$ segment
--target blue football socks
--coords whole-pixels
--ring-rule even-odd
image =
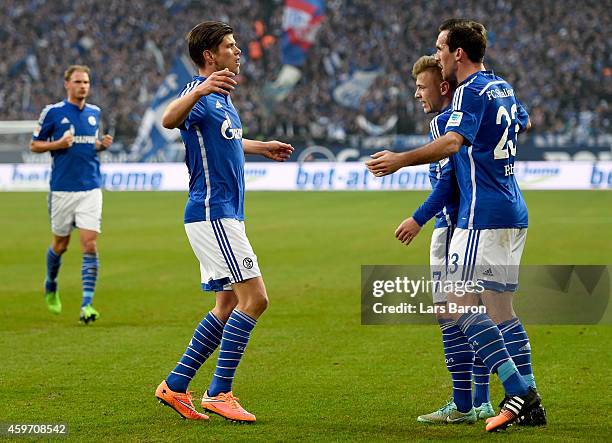
[[[504,340],[507,349],[519,372],[527,384],[536,390],[535,380],[531,364],[531,350],[528,336],[522,324],[518,318],[514,318],[498,325]]]
[[[199,369],[206,360],[216,349],[221,341],[224,325],[212,312],[209,312],[198,325],[194,332],[193,336],[185,352],[175,368],[166,379],[169,388],[176,392],[186,392],[188,385]]]
[[[487,315],[483,314],[463,314],[457,322],[459,327],[464,333],[477,354],[490,371],[496,373],[503,385],[507,395],[514,396],[512,395],[525,396],[528,392],[528,386],[524,381],[507,351],[500,331]]]
[[[474,358],[474,351],[467,341],[465,336],[458,326],[455,325],[452,319],[440,319],[439,322],[442,333],[444,352],[446,365],[452,377],[453,389],[453,400],[459,412],[469,412],[472,408],[472,369]]]
[[[57,278],[61,264],[61,254],[56,254],[51,247],[49,247],[46,254],[46,266],[47,270],[45,282],[45,292],[55,292],[57,289]]]
[[[490,394],[489,387],[490,373],[488,368],[477,355],[475,357],[473,371],[474,393],[474,398],[473,403],[476,408],[484,403],[490,402]]]
[[[215,396],[221,393],[226,393],[232,390],[232,384],[235,372],[244,352],[252,331],[256,324],[256,320],[235,308],[224,326],[217,366],[208,390],[208,396]]]
[[[99,264],[97,254],[83,253],[82,268],[81,272],[82,276],[82,283],[83,295],[81,307],[83,307],[91,304],[93,299],[97,279]]]

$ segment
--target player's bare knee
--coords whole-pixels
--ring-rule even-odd
[[[513,319],[516,315],[513,309],[512,300],[512,293],[507,292],[501,293],[490,292],[483,295],[482,299],[487,311],[487,315],[496,325]]]
[[[58,255],[61,255],[66,252],[69,242],[69,237],[65,237],[61,238],[57,237],[52,240],[52,242],[51,247],[54,253]]]
[[[461,316],[462,314],[458,312],[452,312],[452,311],[448,314],[448,318],[452,319],[455,322],[457,322]]]
[[[256,294],[252,297],[250,301],[251,309],[256,312],[260,315],[268,308],[269,304],[269,300],[265,292],[261,292]]]
[[[97,252],[97,243],[95,239],[93,240],[87,240],[83,242],[82,243],[82,247],[83,253],[90,254],[96,254]]]
[[[435,306],[436,311],[435,312],[435,316],[438,323],[442,323],[443,321],[447,321],[450,319],[450,315],[447,312],[446,303],[436,303]]]
[[[238,303],[238,300],[234,293],[230,291],[217,292],[216,302],[215,306],[212,311],[215,316],[221,321],[225,323],[229,318],[232,312],[236,307]]]
[[[65,253],[67,249],[67,245],[65,244],[56,244],[58,245],[53,245],[52,248],[53,252],[58,255],[61,255]]]
[[[243,306],[243,310],[247,312],[246,313],[256,317],[258,317],[268,308],[269,304],[269,300],[265,291],[257,291],[250,294],[245,301],[241,301],[240,305]]]
[[[225,306],[221,307],[219,306],[215,306],[212,311],[216,318],[223,323],[226,323],[230,316],[232,311],[233,311],[233,308],[229,309]]]
[[[267,309],[269,302],[265,286],[261,277],[258,277],[234,284],[234,290],[239,298],[238,309],[256,318],[260,315]]]
[[[487,310],[487,314],[492,321],[496,324],[498,325],[507,321],[511,320],[514,316],[511,312],[491,310]]]

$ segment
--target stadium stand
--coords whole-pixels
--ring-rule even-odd
[[[548,0],[529,2],[523,0],[465,1],[459,10],[455,1],[414,0],[410,1],[327,0],[324,22],[302,70],[302,79],[284,101],[274,107],[261,97],[262,86],[274,79],[281,67],[279,44],[283,2],[279,0],[212,2],[206,9],[200,1],[166,0],[91,0],[76,2],[69,0],[0,0],[0,53],[0,120],[35,120],[45,103],[63,98],[62,72],[68,64],[83,63],[93,68],[93,94],[90,101],[103,107],[106,127],[112,127],[117,140],[127,146],[135,139],[141,117],[175,57],[185,53],[184,34],[200,20],[218,19],[230,22],[245,56],[240,88],[233,94],[248,138],[275,137],[293,140],[332,140],[341,142],[351,135],[363,135],[367,130],[354,118],[358,114],[371,124],[381,125],[396,117],[395,133],[425,133],[428,120],[414,101],[410,69],[417,56],[433,52],[437,26],[441,20],[453,16],[469,17],[483,22],[489,30],[490,45],[485,64],[508,79],[530,111],[535,133],[563,134],[573,139],[612,133],[609,104],[612,93],[612,21],[610,1],[585,0],[578,8],[571,2]],[[353,109],[339,104],[333,93],[342,83],[351,82],[354,71],[380,72]]]

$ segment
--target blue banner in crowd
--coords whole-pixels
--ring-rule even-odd
[[[185,57],[179,57],[174,62],[170,72],[158,89],[149,107],[143,116],[136,140],[132,146],[133,161],[137,161],[146,162],[161,152],[167,145],[175,140],[177,135],[176,130],[168,130],[161,125],[162,115],[167,105],[175,98],[182,89],[192,78],[193,68],[190,62]]]
[[[316,35],[324,18],[325,0],[285,0],[282,25],[283,33],[281,39],[281,49],[282,63],[295,66],[302,66],[306,59],[307,52],[314,43]]]
[[[358,109],[360,105],[360,101],[363,96],[368,90],[378,75],[381,74],[381,70],[375,69],[370,70],[356,70],[351,73],[350,77],[336,87],[333,91],[333,96],[336,102],[346,107]]]

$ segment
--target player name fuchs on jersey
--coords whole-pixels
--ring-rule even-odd
[[[489,100],[500,98],[512,97],[516,94],[514,94],[514,90],[511,88],[504,88],[502,89],[491,89],[486,91],[486,94]]]

